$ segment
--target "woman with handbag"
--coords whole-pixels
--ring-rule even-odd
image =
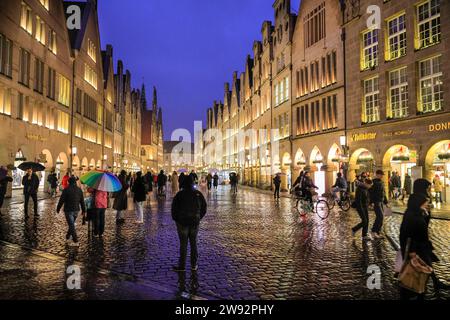
[[[427,211],[428,200],[423,194],[415,193],[410,196],[408,202],[407,209],[403,217],[403,220],[400,229],[400,243],[403,260],[409,263],[411,258],[419,257],[427,266],[432,267],[432,262],[436,262],[439,260],[433,252],[433,246],[429,238],[427,216],[428,216]],[[403,286],[400,292],[402,299],[417,299],[422,300],[424,297],[424,293],[418,293],[412,289],[408,289]],[[402,270],[399,277],[401,284],[402,282]]]

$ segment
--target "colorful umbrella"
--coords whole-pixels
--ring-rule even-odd
[[[188,172],[188,170],[184,168],[180,168],[182,169],[178,169],[179,174],[180,173],[184,173]]]
[[[40,171],[44,171],[46,167],[41,164],[36,162],[22,162],[18,167],[20,170],[25,171],[29,169],[31,169],[35,172]]]
[[[116,192],[121,190],[122,188],[121,182],[119,180],[115,175],[109,172],[92,170],[83,175],[80,179],[82,183],[96,190],[108,192]]]

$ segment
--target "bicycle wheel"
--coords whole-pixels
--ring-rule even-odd
[[[305,216],[307,214],[306,205],[303,201],[299,200],[298,199],[296,206],[296,207],[298,211],[300,216]]]
[[[318,216],[322,219],[326,219],[328,217],[329,213],[328,203],[324,200],[320,200],[316,202],[315,211]]]
[[[335,200],[333,194],[330,194],[325,198],[328,206],[328,209],[331,210],[334,208],[335,204]]]
[[[340,208],[344,211],[346,212],[350,210],[351,206],[351,202],[349,198],[346,199],[341,201],[340,204]]]

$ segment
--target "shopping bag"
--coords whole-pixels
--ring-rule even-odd
[[[128,197],[127,200],[127,210],[132,211],[130,210],[134,210],[134,201],[133,197]]]
[[[393,214],[392,209],[389,207],[384,207],[383,211],[383,215],[386,217],[394,215]]]

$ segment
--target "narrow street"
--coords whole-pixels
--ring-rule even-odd
[[[175,298],[208,299],[222,298],[227,299],[398,299],[398,294],[393,274],[395,251],[388,239],[370,242],[364,245],[359,236],[353,239],[349,228],[358,222],[356,212],[332,212],[326,221],[315,216],[299,217],[289,198],[281,198],[277,204],[270,194],[242,188],[236,196],[230,194],[228,187],[220,187],[218,191],[207,194],[208,212],[202,222],[199,237],[200,269],[195,273],[177,274],[171,270],[178,257],[178,240],[175,227],[170,214],[171,196],[166,201],[153,199],[145,212],[145,225],[134,224],[134,213],[128,211],[125,224],[116,227],[113,211],[108,210],[106,230],[102,240],[88,235],[87,225],[81,225],[81,218],[77,222],[81,246],[77,248],[68,247],[65,242],[66,225],[63,215],[55,213],[56,201],[50,198],[39,202],[39,217],[24,218],[22,205],[15,204],[3,209],[0,220],[0,275],[9,275],[0,284],[0,299],[50,299],[59,298],[82,299],[168,299]],[[448,229],[449,221],[435,220],[431,227],[438,255],[444,258],[435,268],[440,276],[449,275]],[[81,267],[81,290],[65,290],[66,267],[73,264]],[[369,276],[367,269],[372,264],[381,269],[381,289],[368,289],[366,283]],[[401,215],[386,219],[386,229],[395,239]],[[446,298],[429,294],[428,299]]]

